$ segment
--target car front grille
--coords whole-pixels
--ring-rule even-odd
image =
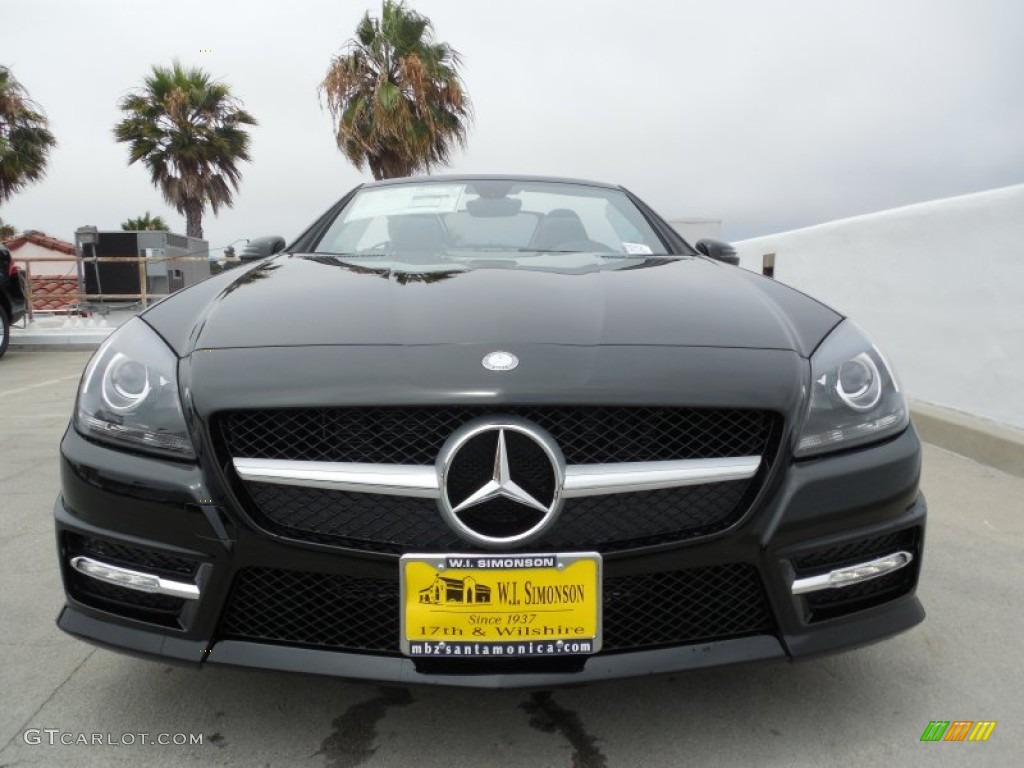
[[[399,554],[410,551],[478,551],[443,523],[435,502],[429,499],[333,491],[293,486],[246,482],[245,487],[264,527],[281,536],[363,550]],[[688,539],[721,531],[739,519],[746,507],[740,503],[753,484],[748,479],[695,486],[568,499],[554,527],[526,548],[549,550],[591,549],[607,552]]]
[[[433,466],[444,443],[461,426],[476,417],[504,415],[527,419],[548,431],[559,445],[569,465],[764,456],[763,468],[772,462],[781,420],[776,414],[754,410],[611,406],[408,407],[276,409],[226,412],[216,417],[214,433],[226,465],[234,458],[371,463]],[[475,552],[443,523],[433,500],[250,482],[239,483],[240,496],[254,521],[272,533],[289,538],[383,553],[457,549]],[[590,548],[605,552],[686,540],[725,530],[741,518],[764,476],[764,470],[755,479],[651,491],[568,499],[557,524],[531,547],[566,549]]]
[[[393,579],[376,579],[265,568],[245,568],[237,575],[222,622],[220,635],[225,638],[282,643],[394,655],[399,654],[399,584],[397,568]],[[747,564],[729,564],[686,570],[604,578],[603,652],[637,650],[773,632],[774,626],[757,569]]]
[[[516,416],[532,422],[549,432],[559,445],[568,464],[612,463],[764,455],[776,417],[770,413],[756,410],[613,406],[512,406],[502,407],[464,406],[313,408],[231,411],[218,416],[219,433],[228,457],[296,460],[433,465],[444,443],[458,427],[477,417],[492,415]]]

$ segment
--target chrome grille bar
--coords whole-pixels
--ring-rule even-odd
[[[585,465],[567,466],[563,497],[570,498],[654,490],[725,481],[747,479],[755,474],[760,464],[760,456],[744,457]]]
[[[425,498],[439,498],[440,490],[437,470],[432,466],[233,458],[233,464],[240,477],[248,481],[352,492]],[[567,466],[565,472],[565,481],[561,496],[569,498],[635,492],[752,478],[762,462],[759,456],[743,457]]]
[[[341,491],[426,498],[439,498],[439,486],[437,472],[433,466],[336,462],[330,462],[235,458],[233,462],[236,470],[243,480],[283,485],[291,485]]]

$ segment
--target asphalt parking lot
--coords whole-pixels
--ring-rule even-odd
[[[71,410],[77,378],[90,353],[77,351],[34,351],[12,348],[0,362],[0,741],[0,768],[18,765],[77,765],[418,766],[522,765],[588,768],[635,766],[1018,765],[1024,746],[1024,590],[1024,480],[928,445],[923,483],[931,507],[920,597],[929,615],[924,624],[888,642],[832,657],[795,664],[756,664],[700,671],[654,680],[634,680],[542,693],[386,688],[315,677],[224,668],[195,670],[139,660],[97,649],[63,635],[53,622],[63,600],[54,555],[51,510],[58,487],[57,447]],[[930,720],[990,720],[998,723],[987,743],[919,742]],[[202,745],[141,744],[141,734],[202,734]],[[102,733],[103,739],[136,744],[59,744]]]

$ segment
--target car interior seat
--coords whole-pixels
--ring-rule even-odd
[[[539,250],[557,250],[566,244],[584,242],[589,240],[588,234],[578,215],[574,211],[567,209],[553,209],[539,223],[530,244],[532,248]]]
[[[439,217],[433,214],[414,214],[408,215],[392,216],[388,218],[388,233],[391,246],[395,251],[436,252],[445,251],[447,244],[447,239],[444,227]]]

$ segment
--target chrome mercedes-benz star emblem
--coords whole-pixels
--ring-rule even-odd
[[[489,370],[496,371],[506,371],[511,370],[517,367],[519,363],[518,357],[510,352],[498,350],[485,355],[482,361],[483,366]]]
[[[548,505],[541,503],[512,480],[510,473],[505,430],[498,428],[498,436],[497,449],[495,456],[492,478],[476,491],[460,503],[452,508],[453,513],[457,514],[463,510],[501,496],[534,508],[542,512],[547,512]]]
[[[449,438],[438,457],[437,465],[441,490],[439,506],[444,517],[457,533],[476,544],[492,548],[497,548],[520,544],[536,538],[554,522],[561,507],[565,468],[564,459],[555,441],[541,428],[522,419],[487,417],[464,425]]]

